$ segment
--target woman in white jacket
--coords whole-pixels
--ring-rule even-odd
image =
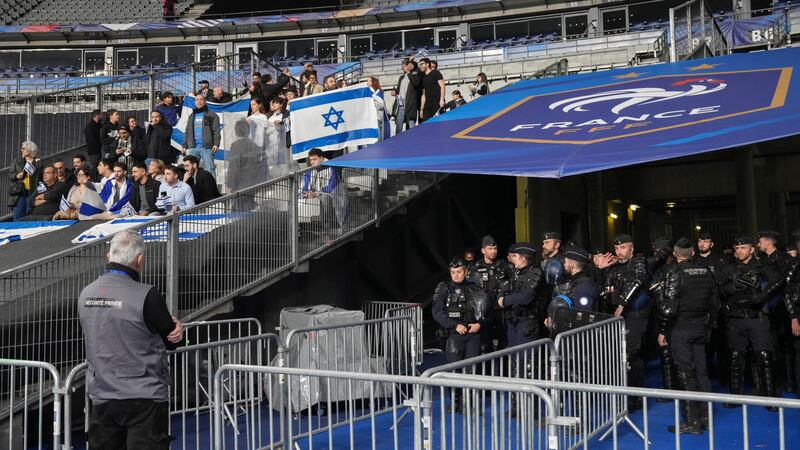
[[[385,126],[387,117],[386,114],[386,107],[381,86],[379,81],[376,77],[370,76],[367,81],[368,85],[373,93],[372,97],[377,111],[379,135],[379,142],[389,137],[385,132]]]

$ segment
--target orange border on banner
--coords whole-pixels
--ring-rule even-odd
[[[451,138],[496,141],[560,144],[590,144],[645,134],[728,118],[778,108],[784,106],[793,70],[792,66],[781,68],[757,69],[750,70],[704,73],[658,75],[651,77],[634,80],[544,94],[526,97],[494,114],[463,130],[451,136]],[[641,131],[593,140],[555,140],[478,136],[469,136],[468,134],[504,115],[534,98],[571,92],[575,92],[603,87],[614,86],[658,78],[706,75],[720,75],[772,71],[780,69],[781,73],[769,106],[725,115],[648,130]]]

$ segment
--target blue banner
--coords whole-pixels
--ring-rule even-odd
[[[733,48],[757,45],[765,45],[776,39],[778,34],[788,32],[785,28],[788,27],[788,23],[785,19],[785,12],[773,13],[775,14],[747,19],[730,19],[719,22],[720,29],[729,45]]]
[[[800,134],[800,48],[793,48],[607,71],[545,79],[520,81],[437,117],[397,136],[327,163],[334,166],[463,173],[496,174],[554,178],[724,149]]]

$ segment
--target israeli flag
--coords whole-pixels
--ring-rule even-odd
[[[43,182],[39,182],[37,186],[37,193],[41,194],[42,193],[46,192],[47,188],[45,184]]]
[[[35,168],[31,163],[30,161],[26,161],[26,163],[24,167],[24,171],[31,175],[35,172]]]
[[[107,201],[113,193],[113,183],[107,182],[100,193],[93,190],[86,190],[83,201],[79,209],[78,214],[80,220],[94,220],[96,215],[108,212],[112,214],[125,216],[136,214],[135,210],[129,203],[130,194],[132,189],[132,185],[130,181],[126,179],[127,188],[125,194],[121,196],[120,200],[109,207],[105,206]]]
[[[99,195],[109,212],[116,214],[120,214],[125,206],[129,201],[133,186],[131,181],[126,179],[125,182],[125,191],[116,203],[112,203],[114,191],[116,184],[115,182],[106,182]]]
[[[65,212],[70,209],[70,205],[69,203],[63,195],[60,202],[59,210],[62,212]]]
[[[62,229],[78,222],[74,220],[63,220],[59,221],[41,221],[19,222],[0,222],[0,246],[5,245],[12,242],[30,238],[39,235]]]
[[[337,150],[350,146],[372,144],[379,140],[380,133],[376,108],[372,97],[374,93],[365,83],[293,100],[290,103],[291,117],[293,124],[291,129],[292,153],[294,159],[306,158],[311,148],[319,148],[325,151]]]

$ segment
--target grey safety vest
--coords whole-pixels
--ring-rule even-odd
[[[165,345],[161,337],[148,329],[143,316],[144,301],[151,286],[136,281],[126,274],[109,272],[102,275],[82,291],[78,304],[79,316],[85,339],[86,356],[89,365],[86,377],[89,396],[96,404],[111,400],[134,399],[145,399],[168,402],[169,380],[169,368]]]

